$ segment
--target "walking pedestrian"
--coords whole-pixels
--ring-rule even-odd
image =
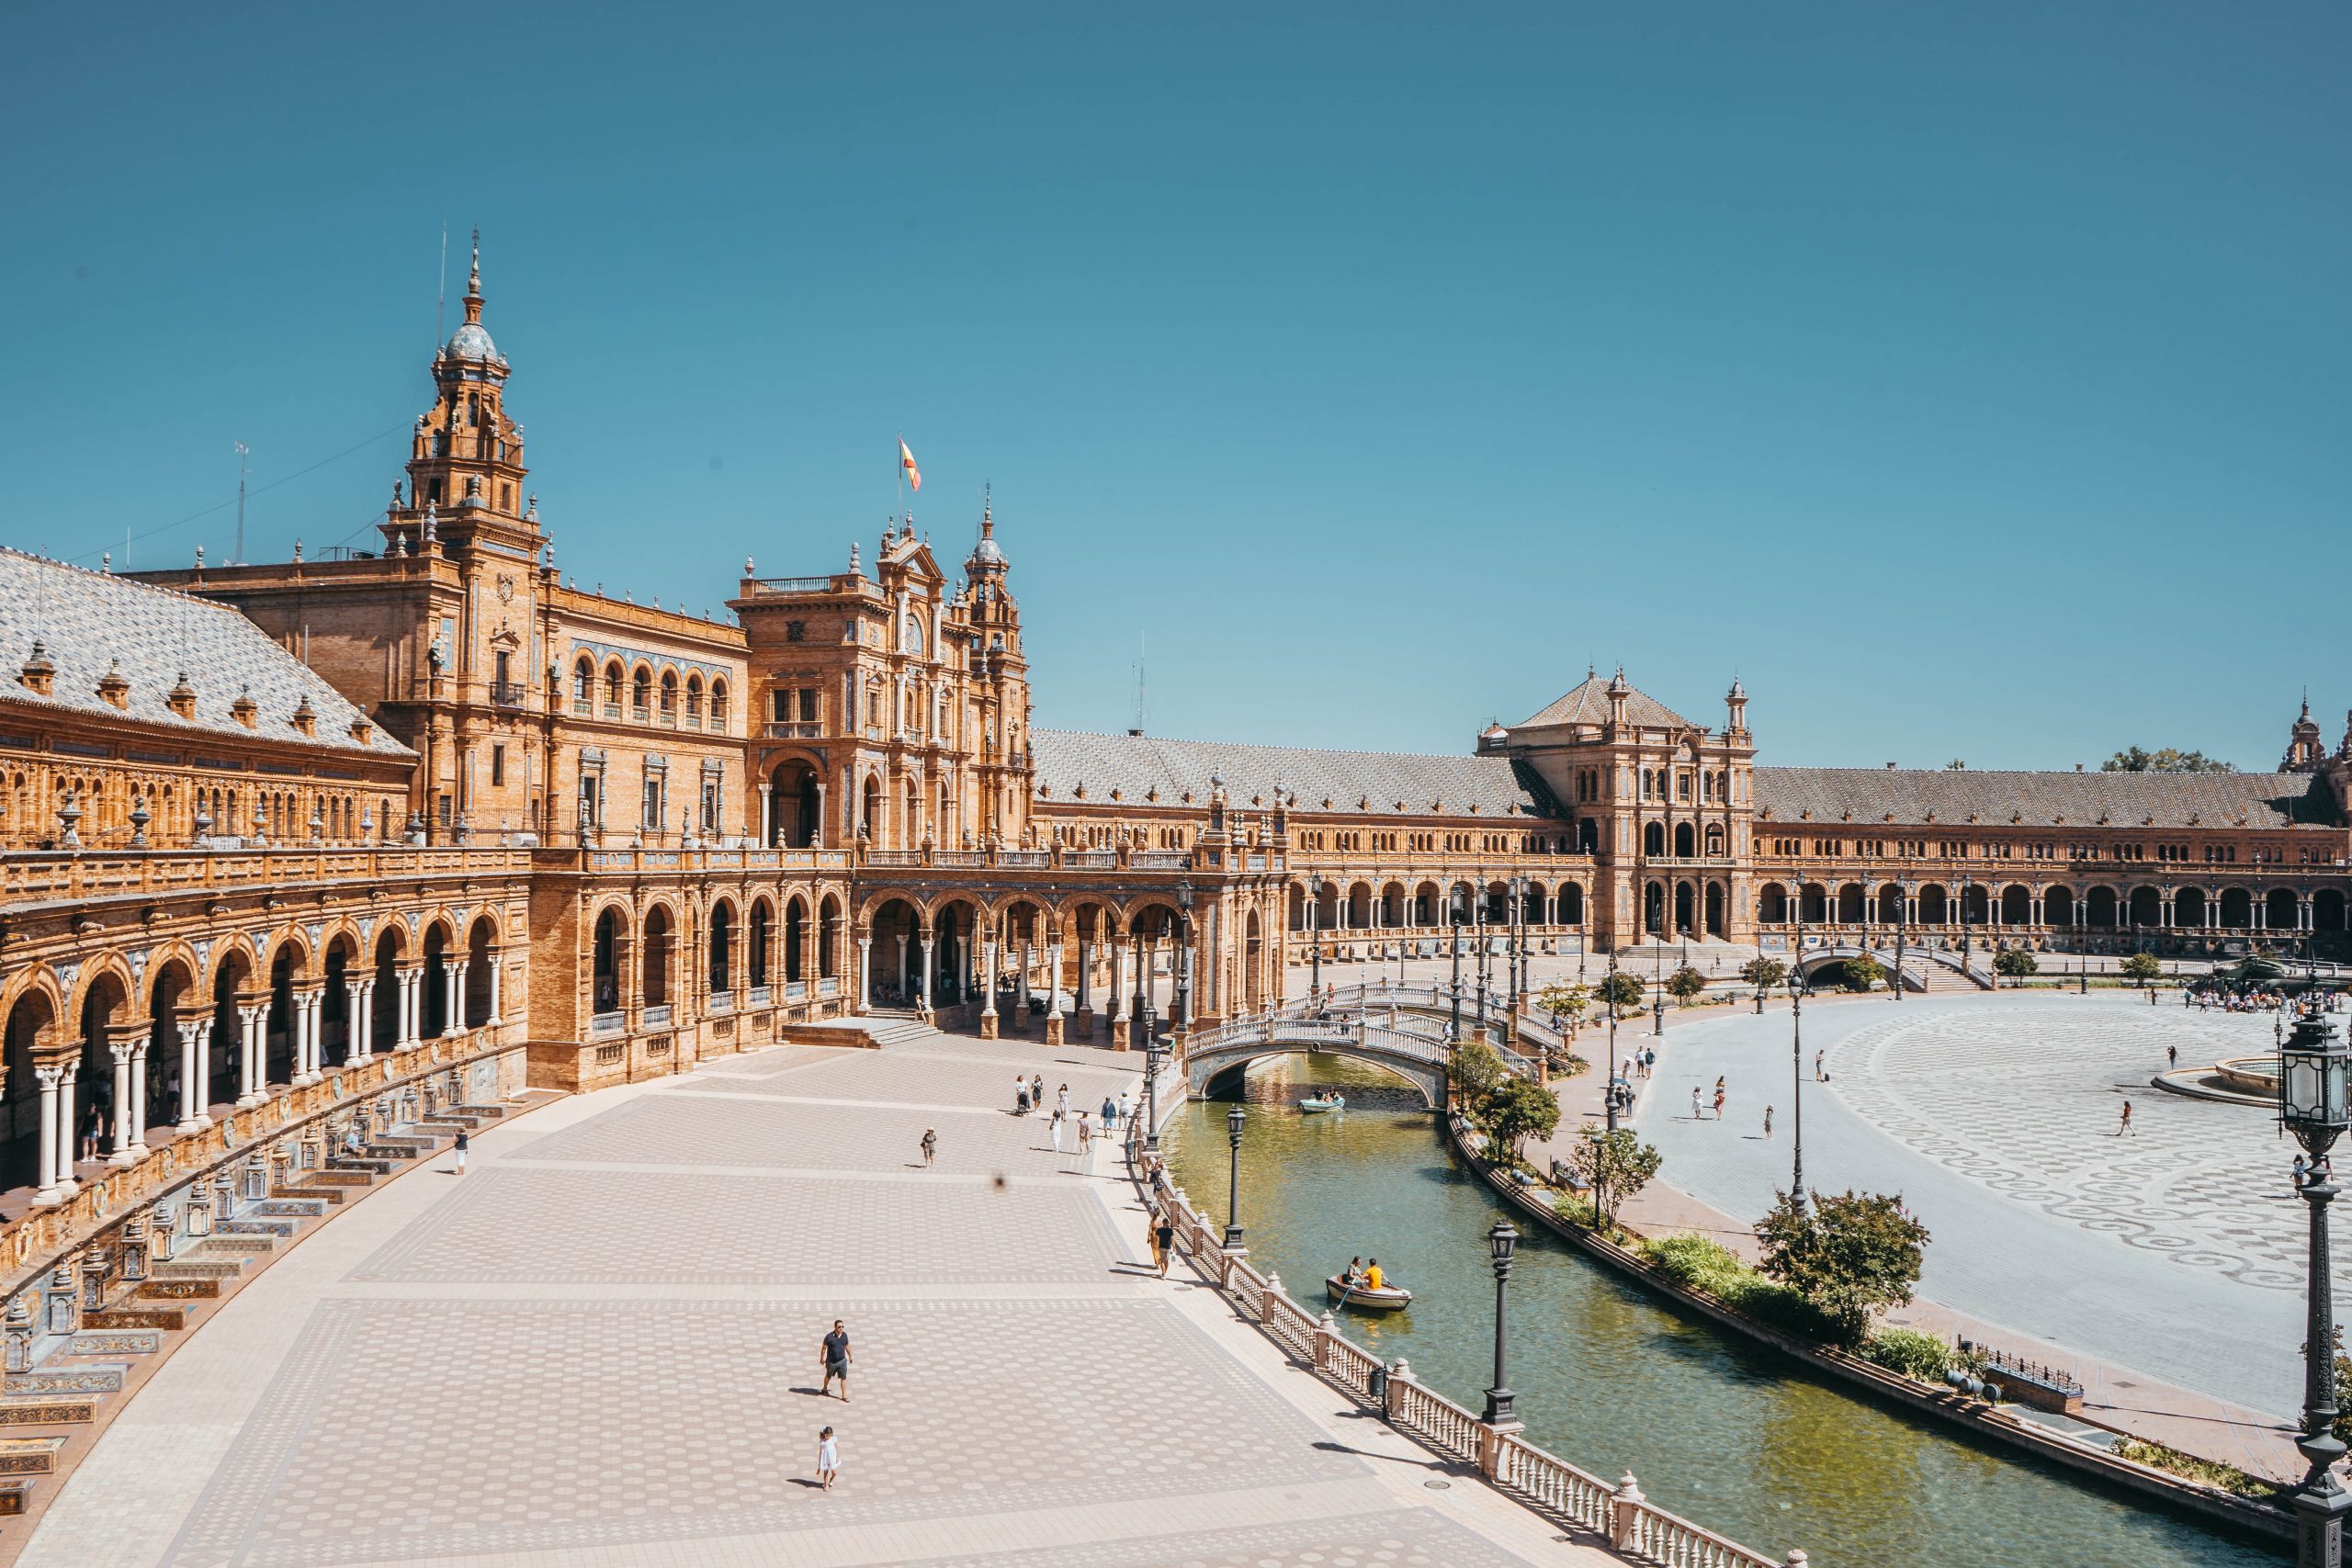
[[[1050,1140],[1053,1152],[1058,1154],[1062,1152],[1063,1145],[1063,1129],[1064,1123],[1063,1113],[1057,1109],[1050,1119]]]
[[[2132,1113],[2131,1102],[2127,1100],[2122,1104],[2120,1124],[2116,1135],[2120,1137],[2127,1134],[2137,1137],[2132,1126]]]
[[[1033,1074],[1031,1081],[1031,1094],[1033,1106],[1041,1112],[1044,1109],[1046,1100],[1042,1074]]]
[[[2177,1044],[2167,1044],[2167,1055],[2168,1069],[2175,1069],[2177,1066]]]
[[[1092,1140],[1092,1130],[1088,1112],[1081,1111],[1079,1115],[1077,1125],[1077,1148],[1081,1155],[1090,1153]]]
[[[466,1171],[469,1142],[468,1131],[461,1127],[456,1134],[454,1148],[456,1174],[462,1176]]]
[[[2299,1190],[2307,1183],[2307,1164],[2305,1156],[2299,1152],[2294,1157],[2292,1167],[2292,1186]]]
[[[1827,1081],[1825,1068],[1826,1050],[1817,1050],[1815,1066],[1815,1081]]]
[[[1114,1100],[1106,1093],[1101,1108],[1101,1113],[1102,1128],[1106,1134],[1114,1130],[1117,1124],[1118,1108]]]
[[[1158,1219],[1153,1232],[1154,1250],[1159,1277],[1166,1278],[1173,1248],[1174,1228],[1171,1221],[1164,1212]]]
[[[1069,1114],[1069,1085],[1065,1082],[1058,1087],[1057,1093],[1057,1112],[1065,1117]]]
[[[1714,1118],[1719,1122],[1724,1119],[1726,1098],[1725,1090],[1719,1082],[1713,1097],[1713,1107]]]
[[[839,1467],[837,1442],[832,1426],[826,1426],[820,1432],[816,1465],[816,1477],[821,1490],[828,1492],[831,1490]]]
[[[933,1167],[934,1163],[936,1145],[936,1138],[935,1128],[927,1127],[922,1137],[920,1145],[923,1167],[927,1168]]]
[[[830,1393],[834,1381],[838,1379],[842,1385],[840,1396],[844,1404],[849,1403],[848,1385],[853,1356],[850,1339],[842,1320],[834,1320],[831,1329],[821,1340],[820,1358],[824,1374],[820,1397]]]
[[[1690,1105],[1690,1113],[1693,1120],[1701,1119],[1703,1113],[1702,1104],[1702,1092],[1699,1087],[1694,1086],[1691,1091]]]
[[[1764,1112],[1763,1122],[1763,1135],[1769,1141],[1772,1138],[1773,1107],[1768,1103]]]
[[[1029,1089],[1027,1077],[1016,1072],[1015,1078],[1016,1100],[1016,1113],[1025,1114],[1029,1107],[1030,1100]]]
[[[1118,1112],[1121,1122],[1125,1124],[1130,1113],[1130,1098],[1129,1089],[1123,1086],[1120,1090],[1118,1100]]]

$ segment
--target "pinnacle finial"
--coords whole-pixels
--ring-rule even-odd
[[[471,262],[469,285],[469,294],[480,295],[480,248],[479,227],[472,229],[471,243]]]

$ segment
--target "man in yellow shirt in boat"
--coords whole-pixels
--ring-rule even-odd
[[[1377,1291],[1384,1288],[1385,1276],[1376,1258],[1370,1262],[1365,1273],[1365,1284],[1370,1290]]]

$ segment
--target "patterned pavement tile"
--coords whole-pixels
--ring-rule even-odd
[[[680,1080],[679,1088],[782,1097],[890,1100],[911,1103],[962,1103],[1010,1111],[1014,1104],[1012,1066],[924,1053],[895,1051],[848,1055],[785,1074],[728,1079],[713,1076]],[[1140,1077],[1101,1068],[1075,1068],[1048,1062],[1031,1070],[1044,1075],[1049,1101],[1060,1086],[1069,1085],[1073,1113],[1081,1109],[1098,1112],[1106,1093],[1114,1100],[1121,1087],[1129,1089],[1131,1100],[1140,1096]]]
[[[560,1551],[1087,1505],[1132,1504],[1143,1517],[1160,1501],[1230,1488],[1309,1483],[1369,1475],[1362,1460],[1315,1447],[1321,1432],[1164,1302],[846,1303],[838,1313],[745,1303],[342,1301],[319,1304],[165,1558],[170,1568],[272,1568],[522,1551]],[[815,1398],[817,1341],[833,1315],[847,1317],[856,1353],[854,1404]],[[829,1497],[805,1486],[820,1426],[838,1429],[843,1481]],[[1148,1412],[1111,1393],[1135,1384],[1156,1391]]]
[[[968,1181],[882,1183],[808,1178],[738,1177],[679,1172],[553,1169],[499,1164],[474,1174],[347,1276],[351,1280],[409,1283],[752,1283],[775,1280],[831,1284],[1097,1283],[1124,1254],[1102,1205],[1080,1183],[999,1187]]]
[[[1198,1530],[1186,1521],[1164,1520],[1168,1525],[1187,1524],[1181,1533],[984,1555],[925,1559],[902,1568],[1528,1568],[1527,1560],[1505,1551],[1430,1509],[1401,1509],[1237,1529]]]
[[[916,1108],[797,1104],[756,1097],[668,1090],[638,1098],[527,1145],[514,1158],[646,1166],[719,1166],[812,1170],[907,1171],[926,1125],[939,1131],[937,1170],[953,1173],[1042,1175],[1075,1163],[1074,1154],[1057,1160],[1048,1146],[1046,1120],[988,1111],[935,1115]]]
[[[699,1081],[717,1077],[768,1077],[789,1073],[822,1062],[872,1055],[858,1047],[814,1047],[795,1045],[776,1048],[737,1058],[718,1060],[705,1070],[692,1076]]]

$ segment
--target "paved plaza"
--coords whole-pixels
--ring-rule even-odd
[[[1919,1292],[1947,1307],[2013,1331],[2027,1354],[2059,1347],[2283,1417],[2300,1405],[2304,1211],[2288,1182],[2294,1148],[2262,1108],[2180,1098],[2151,1086],[2174,1044],[2184,1066],[2273,1048],[2271,1016],[2207,1013],[2113,993],[2085,998],[2046,993],[1843,1001],[1805,1010],[1803,1052],[1805,1180],[1814,1190],[1899,1191],[1933,1233]],[[1759,1018],[1743,1010],[1676,1024],[1660,1043],[1641,1030],[1620,1032],[1621,1055],[1646,1043],[1662,1044],[1657,1077],[1646,1085],[1634,1123],[1666,1156],[1660,1179],[1733,1216],[1758,1217],[1790,1179],[1792,1128],[1790,1014],[1783,1008]],[[1690,1117],[1690,1089],[1711,1096],[1718,1075],[1728,1079],[1725,1120]],[[2134,1135],[2116,1135],[2125,1100],[2132,1105]],[[1817,1050],[1830,1081],[1811,1081]],[[1761,1126],[1766,1104],[1775,1108],[1770,1139]]]
[[[379,1190],[257,1278],[165,1364],[68,1481],[21,1558],[31,1568],[295,1568],[303,1565],[967,1564],[1010,1567],[1491,1568],[1602,1560],[1392,1432],[1294,1366],[1207,1290],[1142,1269],[1142,1218],[1107,1140],[1084,1156],[1048,1147],[1044,1120],[1007,1114],[1015,1066],[1070,1085],[1074,1107],[1136,1086],[1132,1056],[937,1036],[883,1052],[791,1047],[553,1106],[480,1135],[462,1181],[446,1156]],[[856,1351],[854,1404],[819,1395],[818,1341],[835,1316],[848,1320]],[[809,1480],[818,1427],[839,1428],[843,1475],[829,1495]],[[938,1166],[922,1168],[915,1145],[925,1125],[940,1131]]]

